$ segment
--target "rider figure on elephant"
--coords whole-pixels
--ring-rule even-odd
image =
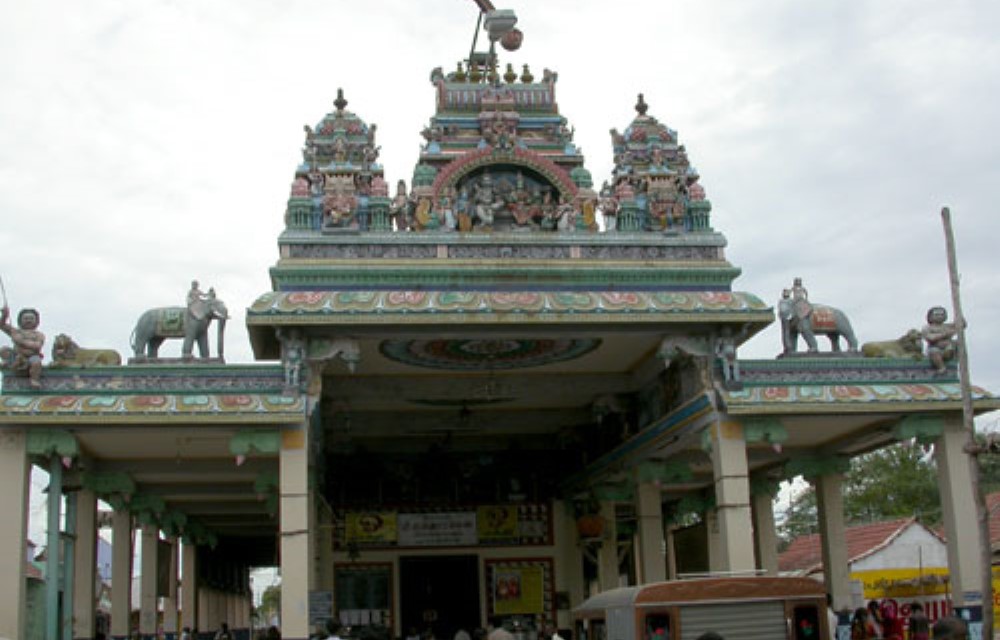
[[[795,314],[800,321],[808,316],[812,310],[812,306],[808,299],[808,292],[802,283],[801,277],[795,277],[790,293]]]

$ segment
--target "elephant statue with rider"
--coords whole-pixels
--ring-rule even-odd
[[[187,307],[165,307],[149,309],[140,316],[133,332],[131,345],[136,359],[158,357],[158,349],[167,338],[182,338],[182,357],[186,359],[192,358],[194,345],[198,345],[200,357],[205,359],[210,357],[208,334],[209,326],[213,320],[217,320],[217,350],[219,360],[223,359],[225,322],[228,318],[228,311],[223,301],[215,297],[214,289],[206,295],[199,292],[195,281],[189,294]]]
[[[795,278],[793,288],[784,290],[778,305],[778,315],[782,325],[783,355],[797,353],[799,335],[806,341],[808,353],[818,353],[816,334],[826,335],[829,339],[833,353],[841,353],[840,337],[847,341],[847,352],[853,354],[858,352],[858,343],[849,319],[844,312],[837,308],[808,301],[808,295],[799,278]]]

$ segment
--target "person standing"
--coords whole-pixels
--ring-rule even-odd
[[[929,640],[930,625],[929,620],[923,610],[923,606],[919,603],[913,603],[910,608],[909,625],[909,636],[910,640]]]
[[[938,620],[938,621],[933,627],[932,632],[934,640],[968,640],[968,628],[966,622],[960,618],[955,616],[946,616]]]
[[[222,622],[220,626],[220,630],[215,634],[215,640],[233,640],[233,637],[229,630],[227,622]]]

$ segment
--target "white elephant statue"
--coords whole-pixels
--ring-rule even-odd
[[[226,306],[221,300],[213,297],[203,301],[203,312],[197,318],[188,307],[165,307],[149,309],[140,316],[133,332],[131,344],[136,358],[146,357],[151,358],[158,358],[158,349],[166,338],[183,338],[182,353],[183,358],[192,358],[194,344],[197,343],[201,359],[210,357],[208,341],[208,328],[213,319],[218,320],[218,358],[223,358],[223,340],[225,323],[229,316]]]

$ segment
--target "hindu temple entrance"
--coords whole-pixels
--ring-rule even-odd
[[[458,556],[400,557],[401,622],[403,631],[408,635],[412,628],[422,633],[430,627],[438,640],[449,640],[459,628],[470,631],[481,625],[479,600],[480,584],[477,556],[472,555]]]

